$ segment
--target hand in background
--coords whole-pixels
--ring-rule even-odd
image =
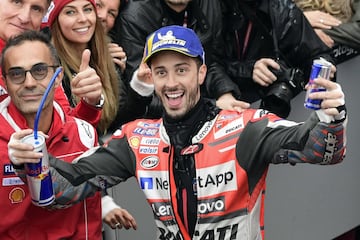
[[[234,110],[239,112],[250,107],[250,104],[246,102],[237,100],[235,98],[231,93],[225,93],[217,99],[216,103],[217,107],[218,107],[225,110]]]
[[[327,29],[331,29],[332,27],[340,25],[342,22],[333,16],[327,13],[317,10],[315,11],[304,11],[304,14],[307,19],[310,23],[313,28]]]
[[[126,229],[134,228],[132,229],[136,230],[137,228],[137,224],[133,216],[126,210],[122,208],[116,208],[107,213],[106,215],[103,219],[103,221],[107,224],[113,229],[119,228],[120,230],[123,226]]]
[[[261,59],[255,62],[252,77],[254,81],[255,82],[261,86],[267,87],[268,86],[272,84],[277,78],[274,73],[270,70],[270,67],[276,70],[280,70],[280,65],[274,60],[270,58],[261,58]]]
[[[121,71],[121,72],[125,72],[124,71],[126,67],[126,61],[127,59],[126,54],[123,49],[123,48],[118,45],[119,44],[113,43],[109,43],[108,46],[109,51],[113,59],[114,63],[118,65]]]
[[[304,11],[304,14],[308,21],[309,21],[311,25],[314,29],[316,33],[323,42],[330,48],[334,46],[334,42],[332,38],[329,36],[322,30],[327,29],[331,29],[332,27],[339,26],[342,22],[336,18],[329,14],[318,10],[314,11]]]

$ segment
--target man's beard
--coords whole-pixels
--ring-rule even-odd
[[[179,6],[186,5],[190,2],[192,1],[190,0],[165,0],[168,4],[176,6]]]

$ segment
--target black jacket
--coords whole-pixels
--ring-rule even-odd
[[[226,70],[229,75],[238,85],[242,93],[242,100],[253,102],[261,98],[261,93],[265,91],[257,84],[252,80],[252,74],[255,62],[261,58],[271,58],[275,59],[279,57],[281,61],[286,63],[289,68],[298,68],[303,71],[303,79],[306,84],[310,73],[313,60],[321,56],[328,60],[333,61],[329,55],[330,50],[318,37],[300,9],[290,0],[247,0],[242,2],[253,9],[259,21],[264,24],[265,28],[260,27],[258,23],[254,20],[247,47],[243,55],[239,56],[238,51],[242,51],[244,38],[250,17],[248,11],[241,11],[242,7],[239,4],[238,0],[223,0],[224,36],[226,44]],[[273,33],[275,33],[280,53],[277,57],[274,45]]]
[[[117,114],[107,130],[107,134],[111,134],[120,127],[124,124],[128,122],[136,119],[142,116],[146,112],[147,106],[151,101],[151,97],[146,97],[139,94],[133,89],[122,82],[119,76],[119,104]],[[62,86],[67,97],[69,101],[70,107],[75,107],[76,105],[75,99],[73,98],[71,90],[70,83],[68,76],[64,75],[63,81],[62,82]],[[99,136],[102,136],[104,133],[99,132]],[[75,71],[72,72],[75,74]]]
[[[120,13],[112,33],[112,35],[117,43],[122,46],[127,54],[127,66],[124,74],[126,82],[130,80],[134,72],[138,67],[142,59],[145,41],[148,35],[161,27],[171,25],[183,25],[183,19],[174,19],[174,14],[170,8],[165,4],[163,0],[134,0],[128,2],[124,10]],[[221,56],[224,52],[220,49],[224,44],[221,40],[221,31],[222,27],[220,5],[219,1],[215,0],[194,0],[187,6],[188,16],[187,26],[195,31],[199,37],[203,45],[205,52],[206,62],[208,69],[207,77],[202,90],[202,95],[211,98],[217,98],[228,92],[232,92],[236,98],[240,95],[237,87],[226,74],[224,68],[220,63]]]

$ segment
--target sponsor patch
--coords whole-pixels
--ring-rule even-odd
[[[3,165],[3,171],[4,175],[15,175],[15,171],[12,165],[10,164],[7,164]]]
[[[215,132],[214,137],[216,139],[218,139],[225,136],[235,132],[239,130],[240,129],[244,128],[244,124],[243,119],[242,117],[237,119],[233,121],[232,121],[228,124],[217,131]]]
[[[332,162],[334,154],[337,149],[336,148],[337,145],[336,145],[338,141],[335,134],[329,133],[328,133],[326,138],[325,139],[326,146],[325,147],[325,152],[323,158],[323,162],[322,160],[321,164],[329,164]]]
[[[199,201],[198,204],[198,212],[201,214],[206,214],[218,212],[224,212],[225,210],[225,198],[224,196],[220,196],[220,197],[208,199],[204,199]]]
[[[3,178],[2,181],[2,186],[9,186],[24,185],[25,183],[18,177],[11,177],[7,178]]]
[[[206,137],[204,136],[208,136],[207,135],[211,130],[214,123],[215,119],[214,120],[206,122],[203,126],[199,131],[198,134],[193,137],[192,142],[195,143],[199,142],[204,138]]]
[[[140,154],[157,154],[158,152],[158,147],[142,146],[140,146],[139,151]]]
[[[197,192],[200,197],[212,196],[212,195],[230,191],[234,191],[237,190],[237,181],[235,160],[233,160],[223,164],[217,165],[217,166],[199,169],[197,171]]]
[[[160,138],[152,138],[148,137],[144,137],[141,139],[141,143],[139,144],[144,145],[158,146],[160,143]]]
[[[159,128],[160,126],[160,124],[158,123],[149,123],[140,121],[140,122],[137,123],[137,126],[145,128]]]
[[[23,201],[25,197],[25,193],[23,189],[21,188],[15,187],[17,188],[12,189],[12,190],[9,194],[9,198],[12,204],[20,203],[23,202]]]
[[[140,143],[140,138],[136,136],[131,136],[133,137],[130,137],[128,141],[130,146],[131,147],[137,149],[139,147]]]
[[[203,148],[203,144],[198,143],[198,144],[191,145],[182,149],[180,152],[181,155],[190,155],[198,152],[202,150]]]
[[[154,213],[158,218],[163,220],[172,219],[172,214],[173,216],[172,209],[170,202],[168,201],[162,202],[162,201],[160,202],[152,202],[151,204],[151,208],[152,208]]]
[[[156,167],[159,163],[159,161],[158,157],[152,156],[150,156],[145,158],[141,161],[140,165],[144,168],[147,169],[151,169]]]
[[[155,136],[159,130],[158,128],[146,128],[138,127],[133,130],[134,135],[135,134],[136,134],[144,136]]]
[[[155,199],[170,199],[169,192],[169,186],[168,171],[149,171],[139,170],[138,173],[138,180],[140,187],[148,198]]]

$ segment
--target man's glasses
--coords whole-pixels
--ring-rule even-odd
[[[9,68],[7,74],[6,72],[5,77],[15,84],[21,84],[25,81],[26,77],[26,73],[29,72],[35,80],[43,80],[48,74],[48,69],[49,67],[54,69],[55,70],[58,66],[49,65],[45,63],[37,63],[30,68],[32,69],[26,70],[21,67],[15,67]]]

